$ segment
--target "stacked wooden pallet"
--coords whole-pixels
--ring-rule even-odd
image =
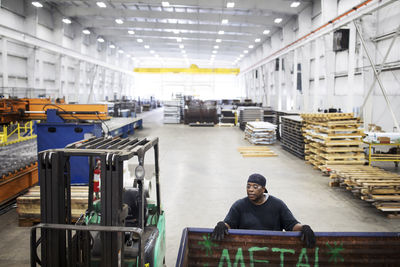
[[[303,131],[305,138],[305,160],[317,168],[323,170],[330,165],[362,165],[365,161],[365,156],[361,147],[362,143],[363,131],[360,127],[361,123],[359,118],[355,118],[352,113],[316,113],[312,114],[301,114],[304,121]]]
[[[304,138],[302,130],[302,124],[303,124],[301,116],[281,116],[281,142],[282,148],[304,160],[304,153],[305,147]]]
[[[246,147],[239,147],[238,150],[243,157],[274,157],[278,155],[275,153],[266,146],[248,146]]]
[[[19,219],[19,226],[31,226],[36,223],[40,223],[40,186],[35,186],[29,190],[29,192],[24,195],[17,198],[17,211]],[[86,211],[88,202],[88,186],[71,186],[71,213],[73,220],[77,220]]]
[[[388,217],[396,217],[400,218],[399,211],[400,213],[400,175],[386,171],[377,167],[367,166],[356,166],[334,165],[329,167],[331,181],[330,186],[336,186],[340,185],[351,191],[357,196],[358,196],[363,200],[370,202],[378,209],[384,212],[388,213]]]

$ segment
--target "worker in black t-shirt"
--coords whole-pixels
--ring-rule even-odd
[[[227,233],[228,235],[228,229],[244,229],[259,230],[282,231],[283,229],[286,231],[302,231],[301,238],[306,244],[307,246],[311,248],[315,246],[315,236],[313,231],[310,226],[301,224],[296,220],[291,212],[283,201],[273,196],[269,195],[265,187],[266,183],[265,177],[260,174],[253,174],[249,176],[247,183],[247,197],[238,200],[233,204],[224,220],[219,222],[213,230],[212,237],[217,240],[222,240]]]

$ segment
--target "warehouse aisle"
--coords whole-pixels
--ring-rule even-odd
[[[261,158],[243,158],[236,149],[240,146],[248,146],[248,142],[243,139],[245,133],[237,128],[205,127],[191,127],[184,125],[162,125],[162,109],[145,114],[144,129],[139,132],[139,136],[158,136],[160,140],[160,154],[161,182],[163,203],[166,212],[167,258],[167,266],[174,266],[178,251],[182,230],[186,227],[200,227],[213,228],[218,221],[223,220],[233,202],[240,198],[246,196],[246,183],[248,175],[257,171],[267,177],[267,188],[271,194],[284,200],[295,216],[300,222],[309,224],[317,231],[400,231],[400,225],[398,221],[388,219],[369,204],[338,188],[332,188],[328,186],[329,179],[303,161],[283,150],[279,144],[272,145],[271,149],[277,153],[279,157]]]
[[[277,144],[270,147],[279,157],[261,158],[242,158],[237,150],[238,146],[248,146],[247,142],[243,139],[244,133],[237,128],[226,128],[214,127],[206,128],[181,125],[163,125],[162,120],[162,108],[157,110],[140,114],[144,119],[144,128],[134,134],[140,137],[155,136],[160,137],[160,157],[162,200],[166,213],[167,267],[175,266],[182,230],[186,227],[200,227],[213,228],[218,221],[223,220],[233,202],[247,194],[245,188],[248,175],[257,172],[266,176],[268,189],[271,194],[284,200],[295,216],[301,222],[311,225],[315,231],[400,231],[399,220],[390,220],[367,203],[357,199],[348,192],[328,186],[328,177],[322,176],[320,171],[313,170],[311,166],[285,151]],[[29,266],[29,228],[18,228],[16,210],[14,209],[0,216],[0,235],[2,239],[0,246],[0,266]],[[146,157],[145,164],[151,164],[153,159],[150,155]]]

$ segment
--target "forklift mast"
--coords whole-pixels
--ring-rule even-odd
[[[161,215],[161,208],[158,159],[159,155],[158,138],[147,139],[129,138],[112,138],[96,137],[73,143],[62,149],[55,149],[39,152],[39,162],[41,205],[41,224],[33,227],[31,233],[31,266],[36,266],[38,262],[42,266],[91,266],[91,248],[90,231],[99,231],[101,238],[101,257],[100,266],[124,266],[124,250],[125,232],[139,238],[138,266],[144,266],[144,244],[141,240],[145,225],[145,208],[144,175],[136,175],[139,195],[138,201],[139,213],[138,227],[125,227],[125,220],[126,208],[123,204],[123,162],[135,157],[138,161],[138,166],[143,167],[146,152],[153,148],[155,161],[156,199],[157,216]],[[100,159],[101,173],[101,199],[101,216],[100,225],[84,225],[72,224],[71,211],[71,187],[70,158],[85,155],[89,160],[89,171],[88,214],[94,209],[93,202],[93,180],[96,161]],[[80,234],[89,237],[78,258],[73,252],[73,235]],[[37,247],[41,244],[41,260],[37,254]],[[40,239],[36,237],[37,229],[40,229]]]

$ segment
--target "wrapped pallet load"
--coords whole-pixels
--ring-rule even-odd
[[[272,144],[276,142],[276,125],[266,122],[254,121],[256,122],[249,122],[246,124],[245,133],[245,139],[249,141],[252,144],[259,145],[263,145]]]

